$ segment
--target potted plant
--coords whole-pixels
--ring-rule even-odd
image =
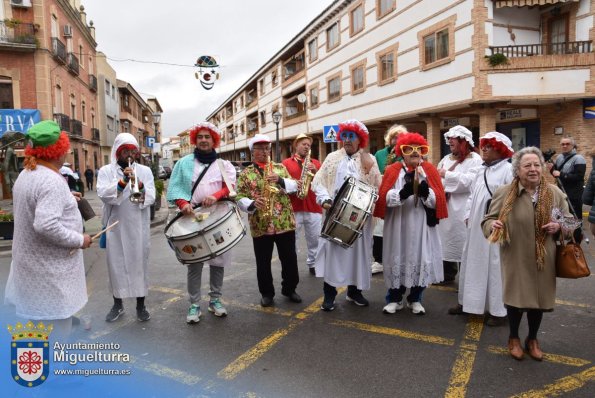
[[[508,64],[508,59],[505,54],[497,53],[496,53],[489,56],[485,56],[486,59],[490,66],[494,67],[500,65],[504,65]]]
[[[0,211],[0,236],[7,240],[13,240],[14,222],[14,217],[12,213]]]

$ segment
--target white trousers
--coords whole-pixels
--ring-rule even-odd
[[[318,246],[318,240],[321,230],[321,223],[322,215],[318,213],[304,212],[295,212],[296,226],[296,249],[298,246],[298,241],[303,229],[305,232],[305,236],[307,247],[307,258],[306,263],[308,267],[314,267],[316,253]]]

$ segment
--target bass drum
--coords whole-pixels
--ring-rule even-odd
[[[336,196],[335,200],[332,206],[328,211],[323,224],[321,235],[324,238],[345,248],[351,247],[356,240],[362,235],[363,226],[371,214],[373,206],[378,197],[375,188],[352,177],[350,177],[344,182]]]
[[[225,200],[217,202],[209,207],[195,207],[195,216],[178,213],[167,225],[164,232],[170,246],[174,251],[178,260],[184,264],[191,264],[203,262],[221,255],[229,250],[239,242],[247,232],[237,207],[233,202]],[[201,221],[200,216],[205,216]]]

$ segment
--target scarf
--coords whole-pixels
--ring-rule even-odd
[[[206,153],[201,151],[197,148],[195,148],[194,152],[194,156],[200,163],[208,165],[214,162],[215,162],[218,157],[217,151],[213,150],[210,152]]]
[[[538,189],[538,198],[535,204],[534,227],[536,242],[536,253],[535,253],[538,270],[543,270],[545,259],[545,242],[547,234],[541,227],[550,221],[553,204],[553,194],[546,181],[542,175]],[[518,196],[520,180],[516,176],[510,185],[499,214],[498,218],[503,224],[503,229],[494,229],[488,239],[491,243],[510,243],[510,237],[508,233],[507,220],[510,213]]]
[[[436,219],[443,219],[448,217],[447,205],[446,198],[440,175],[435,167],[431,163],[425,161],[420,164],[426,174],[426,178],[430,188],[434,191],[436,198]],[[379,190],[379,197],[376,204],[373,216],[384,219],[386,208],[386,197],[389,190],[392,189],[398,178],[403,165],[401,162],[398,162],[386,167]]]

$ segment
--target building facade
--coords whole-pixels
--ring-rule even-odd
[[[97,56],[98,96],[99,120],[101,155],[101,166],[105,165],[110,163],[111,150],[116,136],[120,130],[119,103],[119,95],[117,85],[116,71],[110,66],[104,53],[98,51]]]
[[[313,156],[322,159],[332,148],[322,138],[323,128],[351,118],[365,122],[371,133],[370,152],[383,148],[383,135],[392,124],[399,123],[426,136],[431,144],[431,160],[437,162],[448,150],[441,135],[451,126],[461,124],[471,129],[476,138],[482,133],[496,130],[510,136],[516,149],[529,145],[558,149],[559,138],[570,133],[576,140],[581,153],[586,154],[595,144],[595,120],[589,118],[589,110],[595,97],[595,55],[593,51],[595,8],[595,0],[447,0],[438,2],[427,0],[336,0],[209,115],[208,119],[225,132],[220,153],[228,159],[249,159],[247,141],[256,132],[268,134],[274,142],[278,131],[272,115],[279,111],[279,140],[283,157],[290,155],[292,139],[302,132],[314,135]]]

